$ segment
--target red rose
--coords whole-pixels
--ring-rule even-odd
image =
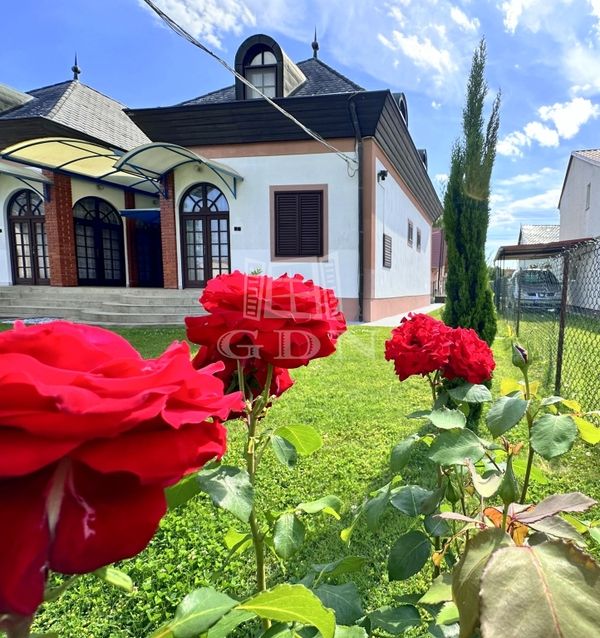
[[[315,285],[312,281],[306,281],[299,275],[292,277],[284,275],[276,279],[266,276],[245,275],[238,271],[228,275],[221,275],[209,281],[199,301],[211,315],[186,318],[187,333],[189,341],[212,348],[217,348],[223,358],[238,359],[259,359],[276,367],[289,369],[305,365],[312,359],[328,356],[334,352],[336,340],[346,329],[344,316],[338,309],[338,302],[333,292]]]
[[[452,345],[449,360],[443,372],[445,378],[450,380],[459,377],[470,383],[478,384],[489,380],[495,367],[495,363],[491,349],[486,342],[481,339],[473,329],[457,328],[452,330]]]
[[[0,335],[0,520],[0,612],[31,616],[42,601],[47,569],[69,574],[85,573],[140,552],[149,542],[166,510],[164,488],[225,451],[225,430],[219,421],[241,406],[240,394],[224,395],[222,382],[214,376],[217,367],[197,371],[191,366],[187,344],[173,344],[158,359],[144,360],[128,342],[107,330],[64,322],[57,322],[25,328],[22,324]]]
[[[392,338],[385,343],[385,360],[393,360],[396,372],[401,382],[414,374],[426,375],[446,367],[450,353],[452,343],[450,335],[452,330],[442,322],[424,314],[412,314],[403,319],[400,325],[392,331]]]

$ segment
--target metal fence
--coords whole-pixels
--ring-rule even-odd
[[[558,395],[577,400],[586,411],[600,409],[600,238],[575,245],[552,257],[539,256],[510,262],[502,261],[496,263],[494,286],[496,305],[499,315],[507,321],[513,332],[528,348],[536,363],[535,371],[546,388]]]

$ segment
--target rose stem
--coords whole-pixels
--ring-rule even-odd
[[[529,448],[527,464],[522,493],[521,494],[520,503],[523,504],[526,499],[532,467],[534,455],[534,451],[531,442],[531,431],[533,423],[533,416],[531,412],[531,407],[529,404],[526,413],[529,436]],[[529,380],[527,370],[523,370],[523,374],[525,382],[525,400],[530,402],[531,398]]]
[[[265,387],[261,396],[254,401],[259,405],[246,410],[248,428],[247,432],[246,463],[251,484],[254,486],[256,473],[258,468],[257,445],[256,433],[259,420],[264,413],[268,402],[273,373],[273,364],[268,364]],[[257,588],[259,592],[267,590],[266,577],[264,537],[260,530],[256,514],[256,505],[254,500],[249,520],[256,562],[256,574]],[[241,364],[238,360],[238,376],[240,380],[240,387],[243,388],[243,370]],[[263,623],[264,629],[269,629],[271,625],[270,620],[264,619]]]
[[[6,638],[30,638],[30,629],[33,622],[33,616],[29,616],[27,617],[14,617],[15,621],[10,623],[10,625],[3,627],[3,628],[6,633]]]
[[[433,410],[437,399],[436,386],[436,382],[440,371],[436,371],[436,374],[433,380],[429,374],[428,379],[432,393],[432,410]],[[441,466],[437,463],[437,481],[438,489],[441,487],[443,478]],[[434,547],[437,553],[441,548],[441,536],[434,536]],[[440,567],[434,563],[434,578],[440,575]]]

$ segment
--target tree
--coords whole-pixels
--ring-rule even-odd
[[[496,317],[485,258],[485,246],[489,217],[489,199],[491,174],[495,158],[499,123],[500,93],[495,97],[487,126],[484,130],[483,108],[488,89],[484,75],[486,59],[486,45],[483,39],[474,53],[467,89],[466,104],[463,110],[463,125],[462,138],[455,143],[452,151],[450,173],[444,200],[444,211],[443,220],[448,250],[448,271],[446,287],[446,303],[443,314],[444,321],[451,326],[473,328],[489,345],[493,342],[496,332]]]

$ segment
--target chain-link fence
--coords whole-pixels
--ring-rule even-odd
[[[600,238],[576,244],[556,254],[544,257],[542,249],[535,257],[524,257],[518,261],[500,261],[496,263],[494,284],[496,304],[499,315],[507,321],[513,332],[529,349],[536,363],[535,371],[546,388],[565,398],[577,399],[585,410],[600,410]]]

